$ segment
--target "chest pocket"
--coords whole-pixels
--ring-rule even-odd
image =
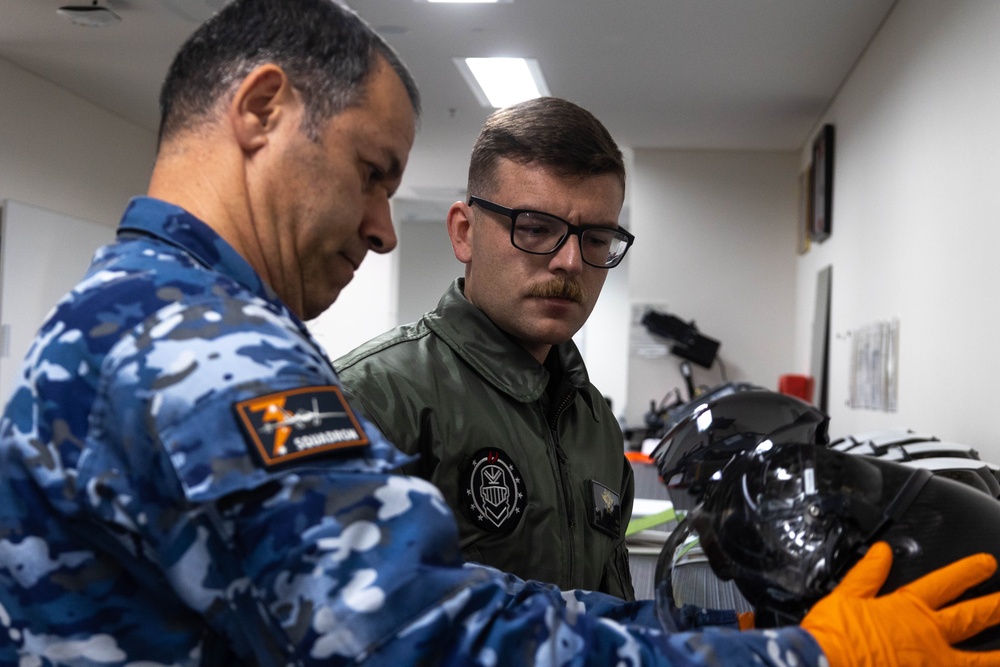
[[[622,533],[622,512],[620,495],[602,484],[594,480],[588,480],[590,503],[589,519],[591,526],[615,539],[620,538]]]

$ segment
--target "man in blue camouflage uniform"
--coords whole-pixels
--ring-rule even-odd
[[[358,19],[329,0],[235,0],[197,32],[179,53],[164,86],[160,146],[147,197],[133,199],[123,216],[117,242],[99,252],[85,278],[59,303],[40,331],[0,424],[0,665],[233,665],[379,664],[530,665],[818,665],[826,662],[811,634],[799,628],[741,633],[722,631],[668,635],[657,629],[649,607],[593,593],[567,592],[460,562],[454,518],[430,483],[392,473],[406,458],[347,405],[326,357],[302,323],[331,304],[369,249],[386,253],[396,244],[386,201],[398,185],[413,139],[419,102],[414,83],[391,50]]]

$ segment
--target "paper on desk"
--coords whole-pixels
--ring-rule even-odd
[[[638,517],[643,517],[660,513],[673,508],[671,501],[663,499],[634,498],[632,514],[633,518]]]
[[[668,522],[676,520],[677,516],[670,501],[653,499],[635,498],[633,504],[633,514],[625,533],[626,537]]]

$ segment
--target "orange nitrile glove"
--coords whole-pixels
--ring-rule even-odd
[[[801,624],[817,641],[832,667],[899,667],[905,665],[964,667],[985,667],[1000,666],[1000,651],[977,652],[957,650],[950,646],[1000,622],[1000,593],[995,593],[941,608],[969,588],[988,579],[997,568],[996,558],[988,554],[972,555],[932,572],[886,595],[875,597],[888,575],[892,564],[892,550],[886,542],[879,542],[852,568],[836,588],[812,608]]]

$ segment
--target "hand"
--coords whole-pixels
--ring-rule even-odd
[[[833,667],[898,667],[904,665],[971,667],[1000,666],[1000,651],[976,652],[955,650],[952,645],[1000,622],[1000,592],[941,608],[969,588],[988,579],[997,568],[996,558],[986,553],[970,556],[928,574],[886,595],[875,597],[888,576],[892,563],[892,550],[886,542],[879,542],[852,568],[837,587],[813,607],[801,624],[817,641]]]

